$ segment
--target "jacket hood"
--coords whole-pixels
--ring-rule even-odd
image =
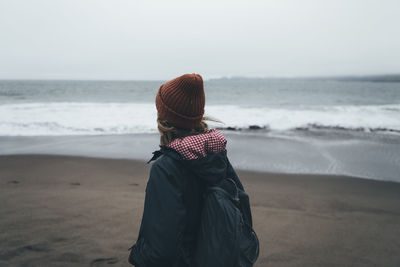
[[[167,147],[171,148],[178,152],[185,160],[189,160],[201,158],[206,156],[209,154],[221,152],[226,150],[226,145],[227,141],[223,134],[218,130],[214,129],[210,129],[205,132],[200,134],[188,136],[181,138],[177,138],[167,145]]]
[[[228,162],[226,150],[226,145],[227,141],[221,132],[215,129],[210,129],[204,133],[196,135],[176,139],[168,145],[163,147],[158,151],[153,152],[154,156],[149,162],[156,159],[163,154],[176,160],[179,160],[183,164],[198,177],[205,180],[208,184],[214,184],[225,178],[227,174]]]
[[[204,180],[210,184],[214,184],[225,178],[226,178],[228,165],[229,165],[227,157],[226,146],[227,140],[219,130],[211,129],[205,133],[176,139],[167,146],[163,146],[160,150],[153,152],[154,156],[149,162],[156,159],[163,154],[171,158],[179,161],[191,171],[195,173],[197,177]]]
[[[199,178],[204,180],[210,184],[215,184],[222,180],[226,178],[227,174],[228,165],[227,152],[226,150],[216,153],[208,154],[207,156],[191,160],[186,160],[176,151],[168,147],[164,147],[160,150],[155,152],[172,158],[179,161],[183,164]]]
[[[225,177],[227,168],[226,147],[227,140],[219,130],[213,129],[209,129],[206,132],[199,134],[176,139],[165,147],[170,148],[177,152],[180,156],[183,164],[187,165],[187,167],[199,177],[205,180],[209,183],[217,183],[220,179]]]

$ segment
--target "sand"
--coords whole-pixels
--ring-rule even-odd
[[[128,249],[136,240],[143,208],[144,193],[150,166],[141,161],[76,157],[71,156],[26,155],[0,156],[0,266],[127,266]],[[256,266],[393,266],[400,267],[400,183],[376,181],[345,177],[276,174],[238,171],[239,175],[251,198],[254,226],[260,240],[261,252]]]

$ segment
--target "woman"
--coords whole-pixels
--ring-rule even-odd
[[[130,263],[138,267],[149,266],[192,266],[191,262],[196,250],[196,243],[200,226],[203,203],[203,194],[207,188],[220,182],[227,177],[232,178],[239,189],[244,190],[226,155],[226,139],[220,131],[208,128],[204,116],[205,97],[202,77],[197,74],[186,74],[167,82],[159,88],[155,101],[158,114],[158,127],[160,134],[160,150],[153,153],[153,158],[149,161],[156,160],[152,166],[146,190],[144,211],[138,238],[136,244],[132,246],[129,258]],[[250,208],[248,202],[244,204],[247,214],[247,219],[251,222]]]

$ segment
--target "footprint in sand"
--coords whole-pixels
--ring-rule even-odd
[[[71,252],[66,252],[64,253],[63,253],[56,258],[56,261],[62,262],[77,263],[81,263],[85,260],[84,259],[83,255]]]
[[[18,248],[4,253],[0,254],[0,260],[7,261],[13,258],[21,255],[25,253],[30,251],[33,252],[47,252],[51,251],[51,249],[43,245],[37,244],[35,245],[29,245]]]
[[[70,183],[70,185],[77,186],[82,185],[78,182],[74,182]]]
[[[114,264],[118,263],[118,259],[113,257],[111,258],[98,258],[91,261],[90,266],[100,266],[104,264]]]
[[[13,181],[8,181],[7,184],[19,184],[20,182],[16,180],[11,180]]]

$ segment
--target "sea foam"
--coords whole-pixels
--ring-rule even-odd
[[[156,111],[154,103],[110,103],[54,102],[50,103],[44,102],[5,104],[0,106],[0,135],[5,136],[71,135],[94,135],[117,134],[148,133],[157,132],[156,123]],[[393,105],[333,106],[264,107],[247,107],[235,105],[207,105],[205,109],[206,115],[222,120],[223,124],[211,123],[212,127],[233,128],[247,128],[254,125],[274,131],[285,131],[302,128],[318,127],[351,129],[400,131],[400,104]]]

